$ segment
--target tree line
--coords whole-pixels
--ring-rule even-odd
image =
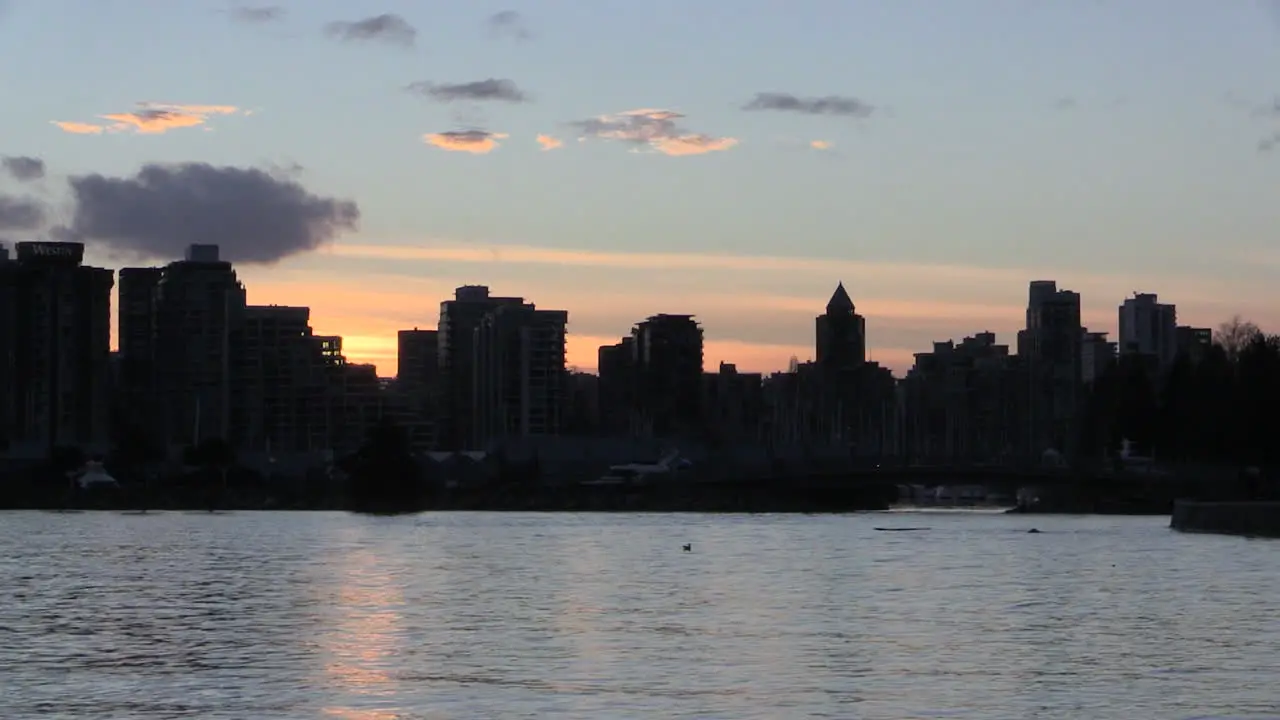
[[[1079,454],[1093,458],[1114,453],[1123,440],[1130,440],[1137,451],[1160,460],[1264,466],[1280,463],[1280,335],[1268,334],[1253,323],[1237,317],[1218,326],[1211,345],[1195,356],[1183,352],[1166,371],[1154,366],[1148,357],[1123,353],[1091,386],[1083,406]]]

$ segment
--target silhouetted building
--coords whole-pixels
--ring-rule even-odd
[[[335,425],[335,381],[344,363],[339,345],[330,339],[315,336],[309,323],[310,309],[306,307],[272,306],[246,306],[236,346],[235,395],[239,418],[231,438],[240,448],[276,454],[322,451],[333,446],[341,429]]]
[[[532,304],[498,304],[482,317],[475,331],[474,398],[474,435],[470,446],[481,449],[507,438],[559,434],[566,401],[565,336],[569,313],[558,310],[539,310]]]
[[[212,438],[231,440],[233,421],[236,417],[234,384],[236,368],[235,343],[243,322],[246,303],[246,293],[230,262],[218,260],[218,246],[191,245],[185,260],[173,262],[164,267],[156,289],[155,308],[155,381],[159,400],[164,404],[164,440],[171,446],[190,446]]]
[[[1082,357],[1081,362],[1082,376],[1082,383],[1090,384],[1103,375],[1116,360],[1117,354],[1116,344],[1108,341],[1106,332],[1091,332],[1083,331],[1081,349]]]
[[[1124,301],[1118,310],[1119,328],[1119,340],[1118,349],[1120,354],[1139,354],[1153,357],[1160,369],[1167,369],[1177,356],[1176,319],[1176,307],[1172,304],[1159,303],[1156,293],[1139,293]]]
[[[155,437],[163,426],[162,409],[156,399],[155,372],[155,342],[156,338],[155,307],[159,284],[163,274],[161,268],[122,268],[119,272],[118,297],[117,340],[119,355],[118,389],[116,421],[133,427],[129,429],[146,433],[150,437]]]
[[[1197,364],[1204,359],[1205,355],[1213,345],[1213,331],[1209,328],[1198,328],[1186,326],[1175,327],[1175,344],[1177,354],[1188,358],[1193,364]]]
[[[705,424],[711,439],[718,442],[741,441],[754,441],[759,439],[761,423],[764,413],[763,377],[760,373],[740,373],[734,364],[721,362],[717,373],[704,374],[704,394],[703,407],[705,415]]]
[[[958,344],[951,341],[935,342],[932,353],[916,353],[914,365],[903,381],[906,418],[906,450],[910,459],[919,462],[994,462],[1007,460],[1015,451],[1022,433],[1018,415],[1013,410],[1021,393],[1010,359],[1008,346],[997,344],[994,333],[985,332],[964,339]]]
[[[428,388],[434,387],[438,382],[440,371],[439,348],[439,331],[414,328],[410,330],[400,330],[397,337],[398,359],[396,381],[401,391],[411,395],[424,394]]]
[[[114,277],[112,270],[82,266],[84,247],[82,243],[22,242],[16,245],[16,260],[0,259],[0,413],[0,446],[7,445],[12,452],[28,455],[44,454],[54,446],[73,446],[96,452],[104,452],[109,441],[109,414],[110,306]]]
[[[703,368],[703,330],[691,315],[658,314],[636,325],[632,333],[636,384],[634,393],[637,409],[656,435],[663,436],[700,429],[702,420],[701,391]]]
[[[597,370],[599,374],[598,403],[601,427],[605,432],[620,434],[635,434],[637,417],[634,396],[636,385],[636,357],[634,336],[621,338],[620,343],[599,347],[598,352]]]
[[[13,435],[16,429],[16,399],[18,388],[16,383],[18,288],[18,266],[10,260],[9,249],[0,243],[0,453],[7,452],[12,441],[16,439]]]
[[[1029,301],[1027,311],[1027,328],[1018,334],[1018,354],[1023,358],[1028,382],[1028,443],[1023,451],[1030,457],[1038,458],[1048,449],[1071,454],[1076,437],[1075,423],[1081,399],[1083,329],[1081,325],[1079,293],[1058,289],[1055,281],[1032,281],[1029,286]]]
[[[419,434],[424,436],[422,449],[433,449],[438,440],[436,436],[442,401],[443,386],[441,380],[438,331],[415,329],[399,331],[397,340],[398,354],[396,389],[422,430]]]
[[[466,450],[475,436],[474,405],[475,373],[475,333],[482,319],[494,308],[504,305],[524,305],[524,298],[491,296],[488,286],[463,286],[456,289],[454,299],[442,302],[438,327],[439,357],[442,380],[447,387],[441,414],[441,446],[447,450]]]
[[[601,415],[599,402],[600,392],[600,377],[586,372],[570,371],[567,374],[566,409],[560,426],[563,434],[586,435],[595,434],[601,430]]]
[[[841,281],[827,304],[825,313],[816,317],[816,362],[822,369],[829,371],[847,370],[861,365],[866,359],[866,334],[865,319],[857,313],[853,302]]]

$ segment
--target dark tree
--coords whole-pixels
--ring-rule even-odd
[[[234,448],[223,438],[209,438],[193,447],[189,447],[184,450],[184,463],[199,468],[207,503],[210,510],[214,509],[218,502],[227,492],[227,474],[235,465],[237,460]]]
[[[113,446],[109,459],[113,466],[126,471],[133,471],[147,464],[163,458],[163,452],[142,427],[136,424],[132,423],[122,426],[123,429],[116,433],[113,442]]]
[[[348,476],[347,492],[348,508],[355,512],[387,514],[413,513],[425,510],[429,503],[427,488],[421,471],[412,454],[409,439],[404,429],[385,418],[372,429],[366,441],[356,453],[341,462],[340,466]]]

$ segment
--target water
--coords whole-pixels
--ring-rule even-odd
[[[795,516],[446,514],[384,519],[322,513],[156,514],[0,513],[0,718],[414,719],[475,718],[869,718],[1082,719],[1280,717],[1280,660],[1280,543],[1170,532],[1165,518],[1075,518],[943,513]],[[876,532],[874,526],[928,526],[928,532]]]

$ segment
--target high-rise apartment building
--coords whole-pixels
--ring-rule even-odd
[[[237,422],[230,438],[241,448],[274,453],[301,453],[332,448],[340,429],[335,420],[335,393],[344,361],[338,344],[314,335],[309,323],[310,309],[306,307],[272,306],[246,306],[238,335],[234,392]]]
[[[1177,355],[1177,339],[1176,334],[1177,318],[1175,305],[1160,303],[1155,293],[1139,293],[1124,301],[1118,310],[1119,324],[1119,337],[1118,350],[1121,355],[1136,354],[1154,358],[1161,369],[1166,369],[1171,366]]]
[[[629,336],[621,339],[618,343],[599,347],[597,361],[599,380],[597,387],[597,401],[602,429],[610,433],[629,434],[635,433],[635,362],[634,337]]]
[[[1202,360],[1213,345],[1213,331],[1209,328],[1198,328],[1187,326],[1180,326],[1175,328],[1175,342],[1177,353],[1188,358],[1192,363],[1197,364]]]
[[[439,347],[439,333],[435,330],[424,330],[415,328],[411,330],[399,330],[397,341],[398,359],[396,380],[399,391],[410,397],[426,397],[428,393],[438,385],[440,370]]]
[[[1083,334],[1081,344],[1081,365],[1082,373],[1081,378],[1083,383],[1090,384],[1102,376],[1115,360],[1117,355],[1117,348],[1116,343],[1108,341],[1106,332],[1090,332],[1086,330]]]
[[[8,452],[10,445],[14,441],[17,385],[15,381],[17,344],[16,334],[18,301],[17,264],[10,261],[8,248],[0,243],[0,454]]]
[[[524,298],[491,296],[488,286],[464,286],[456,289],[454,299],[442,302],[438,327],[438,354],[442,381],[446,387],[441,410],[442,431],[440,441],[444,450],[466,450],[476,436],[474,416],[475,360],[475,334],[483,318],[496,307],[507,305],[522,306]]]
[[[1028,430],[1029,446],[1024,450],[1030,455],[1037,456],[1049,449],[1070,453],[1073,449],[1076,436],[1075,422],[1081,397],[1083,328],[1081,324],[1080,294],[1057,288],[1056,281],[1041,281],[1030,282],[1026,329],[1018,333],[1018,354],[1024,360],[1028,378]]]
[[[483,317],[475,330],[474,399],[474,433],[471,446],[484,447],[495,441],[510,437],[559,434],[566,401],[565,341],[568,312],[558,310],[540,310],[531,304],[499,304]]]
[[[112,270],[83,266],[84,245],[80,243],[46,242],[18,242],[15,259],[0,261],[0,387],[0,445],[8,445],[9,451],[29,455],[43,454],[55,446],[73,446],[96,452],[105,452],[109,443],[109,383],[111,292],[115,281]]]
[[[396,381],[396,392],[401,397],[417,431],[411,435],[422,438],[421,446],[425,449],[434,448],[438,439],[436,435],[442,404],[444,387],[441,380],[438,330],[409,329],[398,332],[398,359]]]
[[[124,268],[119,271],[118,292],[117,342],[119,351],[118,400],[116,422],[126,423],[129,427],[119,429],[130,432],[143,432],[149,437],[155,437],[163,424],[162,406],[157,402],[155,380],[155,342],[156,338],[155,305],[162,273],[160,268],[147,267],[143,268]]]
[[[638,409],[655,434],[659,436],[697,430],[702,422],[703,331],[692,315],[658,314],[636,325],[632,333],[634,340],[635,398]]]
[[[155,379],[159,401],[164,403],[165,439],[170,445],[189,446],[211,438],[231,439],[234,415],[236,362],[234,344],[243,322],[247,295],[230,262],[220,260],[217,245],[191,245],[185,259],[166,265],[156,289],[155,310]]]

